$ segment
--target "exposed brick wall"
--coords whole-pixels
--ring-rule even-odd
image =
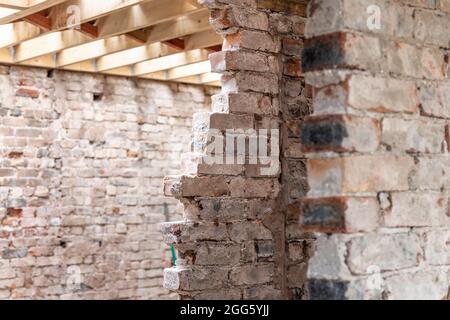
[[[307,199],[303,202],[302,226],[307,230],[322,233],[317,242],[317,250],[309,265],[310,293],[312,299],[408,299],[412,298],[445,299],[449,295],[450,246],[450,227],[449,197],[450,165],[448,131],[450,120],[450,85],[449,76],[450,20],[449,1],[364,0],[313,0],[305,33],[310,38],[306,41],[302,60],[307,82],[314,87],[314,114],[308,118],[301,131],[303,149],[308,155],[308,180],[310,188]],[[374,4],[380,8],[381,28],[369,31],[367,7]]]
[[[225,39],[224,51],[211,56],[213,69],[224,74],[222,93],[213,98],[213,114],[198,115],[194,130],[193,145],[204,144],[208,131],[215,129],[280,127],[281,171],[272,177],[253,176],[253,167],[222,165],[210,166],[189,164],[189,175],[166,179],[166,192],[180,199],[185,206],[185,221],[162,226],[167,241],[176,245],[181,257],[177,267],[165,271],[165,286],[179,292],[184,299],[198,298],[383,299],[414,298],[441,299],[448,297],[450,261],[448,252],[449,230],[449,121],[450,115],[449,82],[450,15],[448,1],[328,0],[311,1],[305,30],[305,1],[211,0],[202,2],[210,8],[212,24]],[[380,29],[369,30],[368,18],[378,8],[380,13]],[[195,160],[205,155],[194,155]]]
[[[299,9],[290,8],[279,14],[274,13],[279,19],[276,24],[276,33],[280,36],[281,46],[282,78],[280,90],[280,109],[282,149],[281,156],[282,167],[281,186],[281,198],[280,203],[285,221],[285,271],[286,299],[308,299],[307,280],[306,276],[309,259],[314,248],[315,236],[304,229],[299,222],[301,215],[301,204],[308,191],[308,186],[306,174],[306,158],[301,146],[300,132],[305,119],[312,111],[312,87],[306,86],[301,66],[301,55],[304,44],[304,34],[305,30],[307,1],[293,1],[287,3],[297,3]],[[276,8],[278,3],[284,1],[272,1],[272,10]],[[294,19],[295,24],[286,23],[284,19]]]
[[[180,158],[188,145],[193,112],[210,109],[210,96],[215,90],[200,87],[64,72],[49,73],[45,70],[0,66],[0,299],[41,298],[147,299],[159,297],[170,298],[169,292],[161,287],[163,266],[170,266],[170,256],[156,225],[160,222],[178,220],[180,211],[176,200],[163,197],[163,176],[178,173]],[[81,271],[81,287],[74,285],[77,270]]]
[[[180,256],[177,267],[165,270],[165,286],[176,291],[185,299],[261,299],[306,298],[306,268],[313,237],[298,228],[298,212],[294,210],[291,217],[287,217],[288,207],[303,197],[307,191],[304,156],[300,148],[299,129],[303,118],[310,112],[311,96],[301,75],[300,60],[306,16],[306,1],[219,0],[215,1],[200,1],[210,9],[212,26],[225,38],[224,51],[212,55],[210,59],[214,71],[223,73],[221,93],[213,97],[213,113],[198,115],[194,124],[194,145],[207,143],[208,133],[217,129],[224,133],[228,129],[279,129],[278,136],[271,136],[271,142],[276,139],[280,146],[280,154],[272,154],[280,164],[280,170],[270,175],[263,175],[260,170],[264,166],[254,164],[234,165],[221,164],[209,165],[193,163],[186,175],[179,177],[171,177],[166,180],[166,193],[180,199],[185,206],[185,221],[163,225],[162,229],[168,242],[175,245]],[[201,154],[191,157],[197,159],[206,156]],[[226,140],[225,149],[230,144]]]

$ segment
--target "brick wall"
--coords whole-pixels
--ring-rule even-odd
[[[166,178],[166,193],[179,198],[185,206],[185,221],[163,225],[162,230],[168,243],[175,245],[180,256],[177,267],[165,270],[165,286],[178,292],[183,299],[273,299],[306,297],[306,268],[313,237],[299,228],[296,202],[304,196],[307,190],[305,175],[305,158],[300,146],[299,125],[310,111],[311,95],[301,74],[300,61],[306,14],[306,1],[226,0],[200,1],[210,9],[212,26],[225,38],[224,50],[209,57],[214,71],[222,73],[222,92],[213,97],[213,113],[195,116],[193,146],[204,146],[200,153],[192,155],[194,162],[182,176]],[[269,138],[273,159],[280,164],[277,170],[268,175],[263,173],[264,163],[253,163],[249,150],[235,154],[247,157],[245,164],[205,164],[204,157],[209,155],[209,138],[213,132],[223,134],[224,145],[213,151],[222,160],[228,153],[228,146],[232,144],[225,135],[227,129],[256,130],[260,140],[264,138],[261,130],[277,130],[277,134],[271,134]],[[286,216],[290,205],[292,216]],[[271,143],[276,140],[277,147]]]
[[[305,30],[307,1],[291,1],[298,3],[300,11],[287,8],[281,13],[271,13],[277,17],[282,17],[277,23],[277,33],[280,37],[281,45],[282,80],[280,90],[280,104],[281,138],[282,150],[280,159],[282,163],[281,188],[281,197],[280,202],[284,219],[285,254],[285,273],[286,299],[308,299],[309,295],[307,287],[307,270],[309,260],[314,248],[315,235],[303,228],[299,221],[301,217],[301,204],[309,189],[306,168],[306,156],[302,149],[302,143],[300,134],[305,118],[312,113],[312,87],[306,85],[301,65],[301,55],[304,45],[304,34]],[[298,22],[290,27],[285,22],[286,17],[291,17]],[[272,10],[276,9],[277,1],[272,1]]]
[[[307,118],[301,132],[303,149],[308,155],[308,180],[310,188],[307,199],[303,203],[302,224],[305,229],[322,234],[317,241],[317,249],[308,270],[310,295],[315,299],[443,299],[448,298],[450,261],[449,249],[450,231],[449,192],[450,171],[449,140],[450,108],[449,53],[450,1],[374,0],[316,0],[311,3],[306,32],[308,37],[302,57],[303,69],[308,83],[314,86],[314,114]],[[380,14],[380,28],[371,28],[370,17],[377,10]]]
[[[53,73],[38,69],[0,66],[0,299],[43,298],[146,299],[159,297],[170,298],[168,291],[162,288],[162,268],[171,264],[171,259],[157,227],[160,222],[178,220],[180,211],[177,201],[162,196],[163,176],[178,173],[180,158],[188,145],[193,112],[209,109],[212,89],[147,81],[64,72]]]
[[[212,89],[69,73],[6,67],[0,68],[0,160],[0,298],[115,298],[142,299],[171,296],[161,285],[162,266],[170,266],[170,257],[155,225],[163,221],[175,221],[161,225],[165,241],[177,247],[177,267],[165,269],[165,288],[176,291],[184,299],[351,299],[448,298],[450,262],[449,250],[450,100],[449,89],[450,13],[448,1],[311,0],[306,20],[306,1],[286,0],[202,0],[210,10],[212,26],[225,38],[224,50],[211,56],[213,70],[223,74],[222,91],[209,99]],[[280,168],[270,174],[262,174],[263,164],[251,162],[250,154],[232,151],[233,158],[244,157],[244,164],[205,163],[206,153],[222,159],[229,153],[228,129],[257,130],[260,139],[264,130],[280,130],[265,137]],[[211,135],[225,142],[222,148],[211,151]],[[162,197],[162,176],[167,176],[163,192],[180,200]],[[183,220],[178,214],[180,201],[184,208]],[[374,24],[379,11],[380,28]],[[181,158],[183,172],[176,170]]]
[[[193,145],[207,144],[208,132],[230,128],[279,128],[281,171],[271,177],[254,175],[254,166],[197,165],[204,154],[193,155],[186,175],[166,179],[166,193],[179,198],[185,207],[185,221],[162,226],[166,240],[177,247],[181,258],[177,267],[165,270],[165,285],[187,299],[213,298],[240,299],[258,298],[319,299],[385,299],[414,298],[443,299],[448,297],[450,265],[448,243],[450,238],[449,187],[449,153],[450,83],[449,79],[450,18],[449,1],[318,0],[310,1],[307,20],[305,9],[306,1],[224,0],[199,1],[210,8],[212,24],[225,39],[224,51],[211,56],[213,69],[224,74],[222,93],[213,98],[213,114],[197,115]]]

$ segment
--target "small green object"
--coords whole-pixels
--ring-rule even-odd
[[[177,256],[176,258],[176,253],[175,249],[173,245],[171,245],[172,261],[173,266],[176,266]]]

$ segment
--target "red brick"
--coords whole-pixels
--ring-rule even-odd
[[[16,91],[16,95],[19,96],[24,97],[28,97],[34,99],[35,99],[39,98],[40,94],[41,93],[37,90],[33,89],[20,88]]]

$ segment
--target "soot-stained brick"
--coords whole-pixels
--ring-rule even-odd
[[[346,292],[348,288],[348,282],[342,281],[329,280],[321,279],[311,279],[308,284],[310,297],[311,300],[347,300],[346,296]]]
[[[28,249],[26,248],[11,249],[5,248],[2,253],[2,258],[5,259],[15,259],[22,258],[26,257],[28,253]]]
[[[314,149],[331,148],[329,147],[336,148],[342,146],[343,141],[348,135],[347,129],[345,125],[341,119],[335,119],[331,120],[309,122],[305,122],[301,130],[301,137],[303,145],[307,149]]]
[[[307,72],[329,68],[341,65],[344,63],[345,55],[343,45],[345,41],[345,34],[341,33],[335,33],[333,34],[309,39],[305,41],[305,46],[302,52],[302,68],[303,72]]]
[[[345,216],[346,204],[342,199],[328,198],[330,199],[310,200],[304,200],[302,211],[303,212],[302,219],[302,223],[305,228],[312,228],[326,232],[331,231],[339,231],[345,229]]]

